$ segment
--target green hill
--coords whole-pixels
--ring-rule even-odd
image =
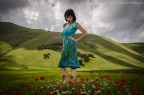
[[[60,59],[61,53],[50,49],[38,50],[36,49],[40,46],[49,45],[55,43],[62,43],[62,39],[61,34],[60,32],[49,32],[39,29],[31,29],[16,25],[11,23],[5,22],[0,22],[0,69],[3,70],[46,70],[50,69],[55,70],[60,70],[57,66]],[[84,62],[85,66],[81,66],[81,68],[77,70],[101,70],[122,69],[134,69],[143,68],[144,66],[144,56],[138,52],[120,43],[111,40],[104,37],[92,34],[89,34],[86,38],[79,42],[77,42],[78,51],[83,54],[93,54],[95,58],[90,58],[90,62]],[[48,54],[46,53],[50,53],[50,57],[49,59],[45,59],[43,58],[43,54]],[[80,34],[76,34],[76,37],[80,36]],[[81,59],[80,56],[79,59]]]
[[[144,43],[124,43],[122,44],[133,50],[143,55],[144,55]]]

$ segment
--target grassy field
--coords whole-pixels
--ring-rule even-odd
[[[0,71],[0,91],[1,95],[143,95],[144,93],[144,75],[143,77],[144,70],[140,70],[132,71],[134,70],[116,71],[118,72],[111,70],[113,71],[86,71],[88,72],[77,71],[77,77],[78,78],[74,79],[70,75],[70,71],[68,68],[68,75],[67,79],[64,79],[64,76],[62,76],[60,71],[51,71],[53,70],[45,71]]]

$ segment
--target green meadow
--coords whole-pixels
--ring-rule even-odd
[[[49,31],[45,31],[40,29],[31,29],[7,22],[0,22],[0,80],[0,93],[14,93],[18,95],[22,95],[20,93],[31,95],[32,94],[39,95],[40,93],[44,93],[41,95],[58,95],[62,94],[69,95],[77,95],[73,93],[85,95],[129,95],[127,94],[129,91],[130,95],[142,95],[142,87],[144,86],[144,82],[142,81],[143,77],[144,67],[144,53],[143,49],[144,45],[143,43],[119,43],[99,35],[90,34],[84,39],[76,43],[78,51],[82,54],[90,54],[94,55],[94,58],[90,58],[88,62],[85,62],[83,58],[79,57],[83,62],[84,66],[81,66],[81,68],[77,69],[77,75],[81,74],[81,78],[77,77],[78,85],[72,79],[73,89],[79,89],[72,91],[70,90],[71,84],[67,81],[71,81],[70,77],[64,81],[66,81],[61,88],[63,92],[56,90],[58,86],[54,87],[53,86],[60,84],[63,80],[60,69],[57,66],[60,59],[61,55],[60,51],[50,49],[46,49],[38,50],[38,46],[45,46],[50,45],[56,43],[62,43],[62,38],[60,32]],[[119,94],[115,94],[119,89],[112,91],[107,94],[108,88],[114,89],[117,84],[115,83],[109,84],[110,80],[118,83],[118,87],[122,89]],[[133,87],[135,87],[135,84],[131,84],[133,78],[138,78],[137,82],[139,83],[139,90],[133,90]],[[44,55],[49,53],[50,55],[48,59],[44,59]],[[91,80],[89,81],[80,82],[83,77],[85,81],[88,77]],[[102,86],[99,82],[106,82],[107,86]],[[105,75],[111,75],[107,78],[100,78]],[[120,85],[121,81],[121,78],[124,78],[124,83]],[[27,84],[30,84],[30,89],[25,88]],[[92,80],[99,81],[91,85]],[[45,84],[47,90],[41,90]],[[79,84],[84,84],[83,85],[81,90],[80,88]],[[90,71],[94,72],[90,78]],[[76,39],[81,34],[76,34]],[[65,85],[70,85],[66,90]],[[39,79],[43,75],[44,80]],[[84,85],[88,87],[84,91]],[[50,89],[50,85],[51,86],[56,89]],[[38,78],[38,81],[35,81],[35,78]],[[71,91],[69,94],[65,91]],[[127,87],[127,91],[123,90]],[[37,86],[42,87],[37,89]],[[21,85],[20,89],[18,85]],[[69,74],[70,76],[70,72],[68,69]]]

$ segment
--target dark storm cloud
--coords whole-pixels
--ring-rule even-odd
[[[33,28],[37,28],[46,29],[52,31],[61,31],[62,29],[62,24],[65,22],[64,17],[64,13],[68,8],[72,8],[75,12],[77,19],[78,22],[90,33],[101,35],[118,42],[144,42],[144,1],[142,0],[0,0],[0,21],[6,21],[13,22],[20,25],[27,27]]]
[[[3,14],[4,14],[10,11],[10,10],[14,10],[14,9],[26,7],[29,3],[27,0],[0,0],[0,13]]]

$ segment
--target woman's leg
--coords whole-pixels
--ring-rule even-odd
[[[61,68],[63,77],[67,78],[67,73],[66,68]]]
[[[76,72],[75,68],[71,68],[71,77],[72,75],[75,80],[76,78]]]

